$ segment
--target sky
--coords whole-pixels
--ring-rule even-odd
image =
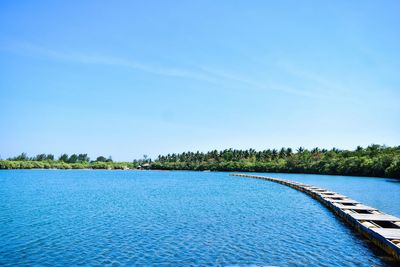
[[[213,1],[4,1],[0,1],[0,155],[3,159],[25,152],[32,156],[41,153],[87,153],[92,157],[102,155],[128,161],[146,154],[154,158],[159,154],[231,148],[242,149],[260,149],[287,147],[314,147],[350,149],[375,143],[389,146],[400,145],[400,1]]]

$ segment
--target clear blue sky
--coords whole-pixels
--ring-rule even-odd
[[[4,158],[25,152],[31,155],[39,153],[87,153],[91,156],[110,155],[117,160],[130,160],[146,154],[153,156],[173,152],[234,148],[318,147],[351,149],[372,144],[400,145],[400,1],[343,1],[0,1],[0,155]]]

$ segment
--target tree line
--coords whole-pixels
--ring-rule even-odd
[[[37,168],[46,169],[133,169],[140,168],[142,162],[140,159],[133,162],[114,162],[111,157],[98,156],[95,160],[91,160],[88,154],[75,154],[69,155],[65,153],[56,158],[53,154],[40,154],[30,157],[25,153],[21,153],[20,155],[2,160],[0,158],[0,169],[33,169]]]
[[[65,154],[61,154],[58,158],[58,161],[66,163],[78,163],[99,162],[113,162],[111,155],[107,158],[103,156],[100,156],[95,159],[97,160],[91,161],[87,154],[73,154],[69,156],[70,155],[63,153]],[[10,161],[54,161],[56,160],[54,155],[52,154],[39,154],[35,156],[31,157],[30,157],[25,153],[21,153],[21,154],[15,157],[8,158],[7,160]]]
[[[373,144],[365,148],[359,146],[354,150],[343,150],[335,148],[331,149],[321,149],[317,147],[310,150],[300,147],[295,150],[290,148],[272,149],[257,151],[253,149],[243,150],[231,149],[219,150],[213,150],[205,153],[201,152],[187,152],[175,154],[161,155],[151,164],[151,169],[178,170],[196,170],[229,171],[272,172],[320,174],[389,177],[400,178],[400,146],[394,147],[390,147]]]
[[[61,169],[132,169],[143,168],[163,170],[230,171],[263,172],[302,173],[318,174],[386,177],[400,178],[400,146],[390,147],[374,144],[364,148],[359,146],[354,150],[342,150],[337,148],[327,149],[314,148],[310,150],[300,147],[295,150],[289,148],[258,150],[253,149],[243,150],[234,149],[214,150],[207,152],[188,152],[160,155],[154,161],[146,155],[141,159],[130,162],[114,162],[111,157],[98,156],[95,160],[91,160],[87,154],[62,154],[57,158],[51,154],[39,154],[30,158],[26,153],[4,160],[0,160],[0,169],[22,169],[43,168],[48,169],[52,168]]]

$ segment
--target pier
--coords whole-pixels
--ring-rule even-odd
[[[235,176],[258,179],[274,182],[288,186],[305,193],[309,195],[323,204],[335,213],[339,217],[341,218],[354,229],[362,234],[378,247],[382,249],[396,260],[400,262],[400,218],[383,213],[375,208],[364,205],[357,201],[340,194],[322,188],[293,181],[269,177],[264,176],[241,174],[231,174],[231,176]]]

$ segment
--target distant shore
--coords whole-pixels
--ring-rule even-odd
[[[136,163],[128,162],[93,162],[73,163],[69,163],[58,161],[26,161],[4,160],[0,160],[0,169],[57,169],[61,170],[76,169],[82,169],[97,170],[95,169],[104,170],[120,170],[143,169],[141,165]]]
[[[400,179],[400,176],[390,177],[386,176],[384,177],[380,176],[364,175],[334,174],[314,173],[301,172],[269,171],[234,170],[222,170],[194,169],[179,169],[175,168],[167,169],[156,169],[153,165],[149,165],[144,168],[142,166],[126,162],[116,162],[104,164],[95,164],[91,163],[85,164],[59,164],[61,163],[47,165],[44,167],[36,167],[39,165],[37,164],[28,165],[23,162],[13,162],[12,166],[5,164],[6,161],[0,159],[0,171],[3,170],[90,170],[107,170],[114,171],[112,170],[127,171],[185,171],[208,172],[234,172],[257,173],[277,173],[300,174],[322,175],[341,176],[355,176],[366,177],[385,178],[389,178]]]
[[[148,169],[155,170],[173,170],[247,172],[278,173],[295,173],[329,175],[358,176],[396,178],[400,178],[400,146],[390,147],[374,144],[364,148],[359,146],[354,150],[342,150],[335,148],[329,150],[316,147],[310,150],[300,147],[295,150],[290,148],[270,149],[259,151],[252,149],[245,150],[227,149],[219,151],[215,150],[207,152],[185,152],[178,154],[159,155],[155,160],[150,159],[147,155],[143,155],[143,159],[126,162],[114,162],[111,157],[98,156],[95,160],[91,160],[87,154],[73,154],[69,156],[64,154],[57,158],[50,154],[39,154],[33,157],[28,157],[26,153],[4,160],[0,160],[0,169],[83,169],[126,170]]]
[[[170,154],[158,157],[151,165],[152,169],[176,170],[221,171],[229,171],[275,173],[296,173],[330,175],[358,176],[400,178],[400,146],[390,147],[374,144],[364,148],[359,146],[354,150],[343,150],[335,148],[329,149],[330,150],[316,147],[310,150],[299,146],[296,150],[289,148],[259,150],[249,149],[245,150],[231,149],[227,149],[219,151],[213,150],[205,153],[201,152],[185,152],[177,154]]]

